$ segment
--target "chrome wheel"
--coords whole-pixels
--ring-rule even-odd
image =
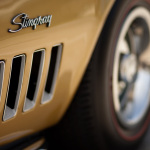
[[[113,84],[113,98],[114,108],[118,118],[120,122],[124,127],[129,128],[134,127],[140,123],[146,114],[150,105],[150,11],[143,7],[136,7],[130,12],[125,21],[121,29],[120,33],[116,47],[116,50],[114,58],[113,75],[112,86]]]

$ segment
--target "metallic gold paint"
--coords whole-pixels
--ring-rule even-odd
[[[25,0],[2,0],[0,3],[0,18],[1,22],[0,31],[0,60],[5,60],[6,64],[5,69],[5,73],[3,85],[2,94],[0,101],[0,145],[8,143],[24,136],[34,133],[57,123],[62,117],[71,102],[72,99],[81,80],[94,48],[101,30],[108,14],[115,0],[84,0],[80,1],[76,0],[67,0],[63,1],[59,0],[55,1],[56,0],[31,0],[33,1]],[[7,90],[7,85],[9,80],[9,76],[12,58],[20,54],[26,54],[26,62],[24,75],[22,88],[18,108],[17,115],[13,118],[4,122],[2,120],[3,112]],[[22,113],[28,82],[30,68],[32,59],[32,55],[34,51],[41,48],[46,48],[45,56],[44,69],[42,73],[42,78],[35,107],[28,112]],[[53,45],[60,44],[58,43],[63,43],[63,52],[55,90],[53,100],[45,104],[41,104],[42,93],[46,76],[51,49]],[[32,28],[27,28],[15,33],[8,33],[9,28],[13,29],[17,28],[10,23],[12,18],[19,13],[27,13],[32,18],[39,16],[52,15],[51,25],[48,29],[44,25],[38,26],[36,30],[32,30]]]

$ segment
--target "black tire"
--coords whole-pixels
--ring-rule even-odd
[[[73,149],[80,150],[90,150],[105,149],[111,147],[118,147],[122,149],[131,148],[135,147],[143,137],[148,127],[150,117],[149,110],[147,113],[143,118],[143,119],[136,127],[131,129],[127,129],[121,126],[115,113],[112,99],[112,72],[115,49],[116,43],[118,38],[119,32],[126,17],[130,11],[136,7],[141,6],[145,7],[150,10],[150,0],[118,0],[115,4],[109,15],[103,30],[96,46],[93,54],[83,78],[81,83],[75,96],[73,101],[70,106],[65,115],[58,125],[50,129],[50,136],[51,142],[50,147],[73,150]]]

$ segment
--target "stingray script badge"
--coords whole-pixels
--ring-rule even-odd
[[[17,32],[23,29],[23,28],[32,27],[33,30],[35,30],[38,24],[39,25],[46,24],[47,27],[49,27],[51,23],[52,15],[42,16],[44,17],[38,16],[37,18],[33,18],[33,19],[28,18],[28,15],[24,13],[20,13],[22,14],[19,14],[13,18],[11,22],[13,25],[17,25],[18,27],[18,28],[14,30],[10,29],[8,29],[8,32],[13,33]],[[21,22],[18,22],[19,21]]]

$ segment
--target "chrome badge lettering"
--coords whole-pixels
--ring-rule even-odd
[[[31,27],[32,27],[33,30],[35,30],[38,24],[39,25],[46,24],[47,26],[48,27],[49,27],[51,23],[52,15],[42,16],[44,17],[39,16],[39,17],[33,19],[29,19],[27,14],[23,13],[22,13],[20,14],[19,14],[12,19],[11,23],[14,25],[19,25],[19,28],[15,30],[8,29],[8,32],[14,33],[19,31],[24,28]],[[15,20],[20,17],[21,21],[22,22],[16,22]]]

